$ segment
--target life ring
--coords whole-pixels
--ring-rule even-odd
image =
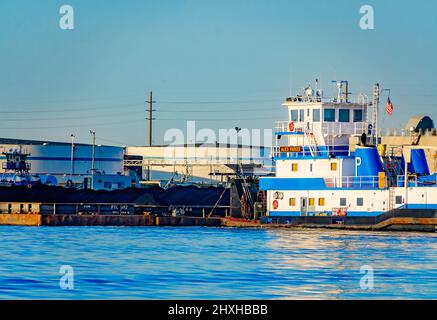
[[[295,128],[294,122],[290,122],[289,124],[289,128],[290,132],[294,132]]]
[[[32,188],[32,184],[28,183],[30,184],[27,184],[27,188],[30,188],[28,189]]]
[[[337,212],[337,215],[343,217],[347,216],[347,211],[345,209],[339,208]]]
[[[275,199],[272,204],[273,205],[273,209],[276,209],[274,210],[278,209],[278,205],[279,205],[278,201]]]

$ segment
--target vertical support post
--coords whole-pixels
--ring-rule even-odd
[[[375,145],[379,144],[379,125],[378,127],[379,119],[379,105],[380,91],[380,87],[378,82],[374,87],[374,93],[373,91],[374,97],[374,107],[373,114],[374,118],[373,129],[374,134],[371,136],[375,136]]]
[[[92,156],[91,173],[91,188],[93,191],[94,187],[94,183],[95,165],[95,148],[96,136],[96,132],[92,130],[90,130],[90,132],[93,138],[92,149]]]
[[[71,134],[71,163],[70,180],[71,184],[73,182],[72,179],[72,178],[74,174],[74,141],[75,137],[74,134]]]
[[[404,170],[405,170],[404,182],[405,192],[405,208],[408,208],[408,163],[406,158],[405,160],[405,166]]]
[[[149,146],[150,148],[152,145],[152,136],[153,132],[152,128],[153,122],[153,94],[152,90],[149,94],[149,102],[148,100],[149,106],[149,111],[148,109],[149,115],[149,119],[148,117],[149,125]]]
[[[241,128],[239,127],[235,127],[235,129],[237,133],[237,168],[236,173],[238,177],[242,172],[240,172],[241,163],[240,146],[240,134]]]

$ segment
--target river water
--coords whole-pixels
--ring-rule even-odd
[[[17,227],[1,226],[0,231],[0,299],[281,299],[437,299],[437,235],[424,233],[382,233],[312,230],[287,230],[241,229],[190,227],[173,228],[157,227],[134,228],[124,227]],[[61,265],[65,271],[60,274]]]

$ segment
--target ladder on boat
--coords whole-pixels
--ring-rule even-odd
[[[242,189],[245,199],[247,199],[248,203],[252,209],[254,206],[254,202],[250,191],[247,185],[247,182],[244,175],[243,168],[241,162],[239,164],[241,177],[242,181]]]
[[[394,208],[395,210],[395,204],[396,206],[395,201],[396,200],[395,197],[394,188],[390,187],[389,190],[389,211],[393,210]]]
[[[304,130],[304,132],[307,143],[311,156],[313,157],[317,154],[319,146],[313,130],[307,129],[308,130]]]

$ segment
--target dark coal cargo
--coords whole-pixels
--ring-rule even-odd
[[[145,189],[129,188],[120,190],[108,191],[79,190],[71,188],[56,187],[52,186],[39,185],[31,188],[23,186],[0,187],[0,202],[41,203],[112,203],[157,206],[205,206],[209,207],[214,206],[229,206],[230,200],[230,191],[222,187],[212,187],[204,188],[193,186],[178,186],[168,189],[164,189],[160,187],[153,187]]]

